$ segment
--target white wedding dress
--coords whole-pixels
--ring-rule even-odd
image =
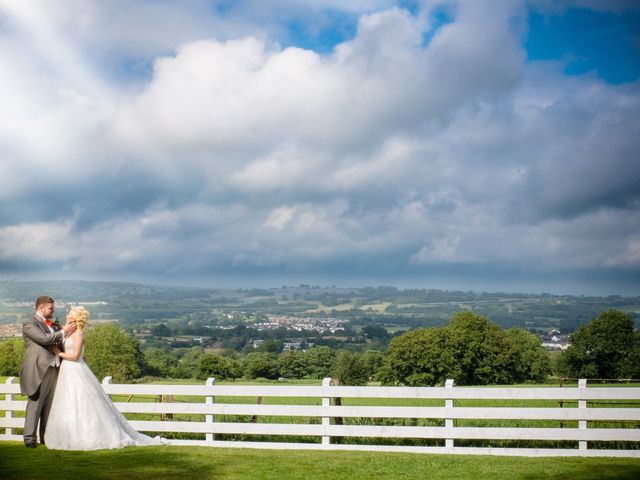
[[[85,362],[81,354],[77,361],[63,360],[60,367],[56,389],[47,424],[45,435],[46,446],[50,449],[63,450],[90,450],[119,448],[129,446],[159,445],[166,444],[166,440],[159,437],[150,437],[135,431],[105,393],[100,383]],[[73,335],[65,340],[65,351],[73,354]]]

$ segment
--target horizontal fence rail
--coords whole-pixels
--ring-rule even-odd
[[[442,387],[356,387],[331,385],[330,379],[324,379],[322,386],[270,386],[216,385],[214,378],[200,385],[114,384],[108,376],[101,385],[136,430],[165,436],[171,444],[250,448],[402,451],[407,452],[539,456],[593,456],[640,457],[640,387],[587,386],[586,380],[580,380],[577,387],[548,388],[544,387],[454,387],[452,379]],[[0,440],[20,440],[26,402],[12,376],[0,388]]]

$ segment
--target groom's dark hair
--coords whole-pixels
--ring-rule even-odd
[[[41,296],[37,298],[35,305],[36,309],[41,305],[44,304],[54,303],[54,299],[52,297],[46,296]]]

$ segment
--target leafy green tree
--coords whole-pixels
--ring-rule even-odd
[[[143,351],[146,368],[146,373],[156,376],[165,377],[170,377],[178,363],[178,357],[174,352],[165,348],[149,348],[144,350]]]
[[[362,354],[362,359],[366,366],[369,378],[372,379],[376,379],[378,372],[382,366],[384,361],[384,354],[381,350],[366,349]]]
[[[539,337],[523,329],[517,328],[513,328],[506,331],[506,341],[510,341],[517,357],[515,365],[513,380],[517,382],[530,381],[541,383],[551,372],[551,360],[549,354],[541,345]]]
[[[509,384],[516,381],[544,379],[549,370],[549,361],[537,338],[525,331],[506,332],[485,318],[472,312],[457,312],[447,326],[413,330],[395,338],[390,342],[384,362],[377,376],[385,384],[399,383],[414,386],[438,384],[451,377],[459,385]]]
[[[500,327],[474,312],[457,312],[450,323],[445,328],[448,334],[449,348],[460,370],[454,377],[456,384],[463,385],[507,384],[514,381],[514,374],[518,360],[517,355],[505,339],[505,334]]]
[[[24,340],[21,338],[11,338],[0,341],[0,375],[11,376],[18,376],[20,372],[24,350]]]
[[[366,385],[369,379],[370,372],[361,354],[351,352],[343,350],[337,354],[332,373],[332,378],[339,380],[340,384],[345,385]]]
[[[324,378],[330,376],[333,368],[336,356],[336,351],[330,347],[324,346],[318,346],[309,349],[306,353],[308,361],[310,375],[314,378]]]
[[[621,362],[620,368],[621,368],[621,375],[627,378],[640,379],[640,331],[635,331],[633,335],[633,341],[631,350],[625,358]]]
[[[384,327],[376,325],[368,325],[362,328],[362,333],[368,338],[381,340],[385,340],[389,337],[389,333]]]
[[[189,349],[179,358],[178,363],[174,368],[172,374],[173,378],[196,378],[200,359],[205,353],[203,347],[195,346]]]
[[[412,386],[432,386],[442,382],[448,377],[454,377],[460,373],[459,368],[448,346],[448,332],[442,328],[414,329],[394,339],[390,342],[384,363],[378,374],[379,379],[385,384],[399,383]]]
[[[245,360],[245,376],[252,379],[258,378],[260,377],[268,379],[276,379],[280,376],[279,372],[278,355],[272,352],[253,352],[248,354]]]
[[[155,325],[151,327],[151,331],[152,335],[160,337],[169,337],[173,335],[172,331],[166,324],[162,323],[161,324]]]
[[[99,380],[107,376],[112,376],[114,382],[127,382],[139,377],[144,368],[144,364],[138,341],[119,327],[113,324],[95,325],[86,333],[85,348],[85,360]]]
[[[203,380],[212,377],[222,380],[238,378],[240,376],[237,362],[233,359],[216,354],[203,354],[200,358],[197,370],[197,378]]]
[[[290,351],[284,352],[278,357],[280,375],[289,378],[295,378],[299,379],[308,376],[310,373],[307,355],[302,351]]]
[[[560,373],[571,377],[586,378],[601,378],[605,379],[622,378],[638,373],[637,363],[633,363],[640,355],[638,351],[639,345],[636,335],[633,330],[634,324],[629,314],[615,310],[608,310],[593,319],[586,325],[578,329],[571,337],[571,344],[561,355],[559,362]]]
[[[282,342],[274,340],[265,340],[262,345],[259,346],[256,350],[256,351],[261,352],[270,352],[275,353],[279,352],[282,348]]]

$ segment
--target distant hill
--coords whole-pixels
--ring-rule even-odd
[[[640,317],[640,297],[617,296],[559,296],[548,294],[483,293],[429,289],[398,289],[392,286],[342,288],[305,285],[276,287],[268,289],[228,289],[162,286],[120,282],[63,281],[0,281],[0,323],[14,323],[33,312],[33,302],[38,295],[45,294],[55,297],[57,304],[57,316],[63,319],[68,303],[79,303],[88,306],[95,318],[116,320],[124,324],[151,323],[172,319],[194,319],[213,325],[232,318],[238,321],[251,315],[277,314],[307,316],[332,316],[346,319],[356,326],[373,324],[407,328],[445,324],[456,311],[471,310],[488,318],[504,327],[521,327],[541,332],[556,328],[566,334],[583,325],[603,311],[614,308],[628,312],[638,321]]]

